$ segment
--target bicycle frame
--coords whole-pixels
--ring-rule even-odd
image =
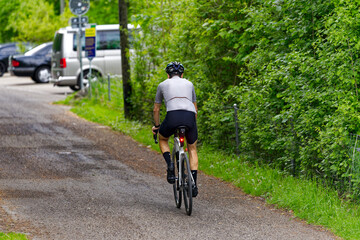
[[[173,183],[173,188],[176,206],[177,208],[181,208],[182,196],[183,194],[185,208],[187,215],[191,216],[192,208],[192,188],[195,184],[191,171],[189,159],[186,152],[186,149],[184,149],[185,135],[186,127],[180,126],[176,131],[174,135],[174,142],[172,154],[171,159],[175,165],[177,170],[178,170],[176,178],[175,183]],[[155,143],[157,143],[157,134],[154,134]]]
[[[178,162],[179,160],[178,167],[178,182],[180,189],[182,186],[182,166],[183,168],[182,159],[182,154],[184,154],[184,150],[180,143],[180,139],[177,133],[174,137],[174,144],[175,152],[177,152],[179,153],[179,157]]]
[[[179,163],[178,172],[179,170],[178,177],[179,187],[182,188],[182,180],[183,176],[182,175],[183,171],[182,170],[183,166],[183,162],[181,162],[185,159],[182,156],[186,154],[185,150],[184,149],[184,139],[181,139],[178,133],[175,133],[174,138],[174,145],[175,151],[179,153]],[[192,175],[191,174],[190,178],[192,182],[193,184],[194,182],[194,180]]]

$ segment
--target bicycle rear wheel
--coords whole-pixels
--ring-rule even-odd
[[[179,208],[181,207],[182,199],[182,193],[181,189],[179,185],[179,157],[177,153],[176,155],[175,147],[172,152],[172,160],[174,164],[175,168],[175,175],[176,179],[174,185],[173,183],[173,188],[175,203],[177,208]]]
[[[192,212],[192,188],[191,171],[190,167],[189,160],[186,153],[181,156],[183,159],[183,165],[184,163],[183,172],[186,174],[183,174],[183,192],[185,209],[188,216],[189,215],[190,216]]]

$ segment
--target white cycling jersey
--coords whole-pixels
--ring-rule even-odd
[[[157,91],[155,99],[155,103],[162,103],[162,100],[164,100],[167,112],[177,110],[184,110],[194,112],[196,113],[196,110],[194,104],[196,101],[196,96],[193,84],[188,80],[175,75],[175,76],[162,82],[158,86]]]

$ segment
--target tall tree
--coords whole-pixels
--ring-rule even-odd
[[[119,12],[120,35],[121,58],[122,72],[123,89],[124,103],[124,110],[125,118],[129,118],[130,117],[131,105],[130,96],[131,98],[131,94],[130,71],[129,57],[128,50],[129,52],[128,34],[128,29],[127,24],[128,26],[127,5],[127,1],[125,0],[118,0]]]

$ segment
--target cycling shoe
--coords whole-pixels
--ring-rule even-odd
[[[198,194],[198,187],[195,185],[193,185],[192,188],[192,197],[196,197]]]
[[[168,183],[173,184],[175,183],[175,178],[174,165],[172,161],[168,167],[167,172],[167,179]]]

